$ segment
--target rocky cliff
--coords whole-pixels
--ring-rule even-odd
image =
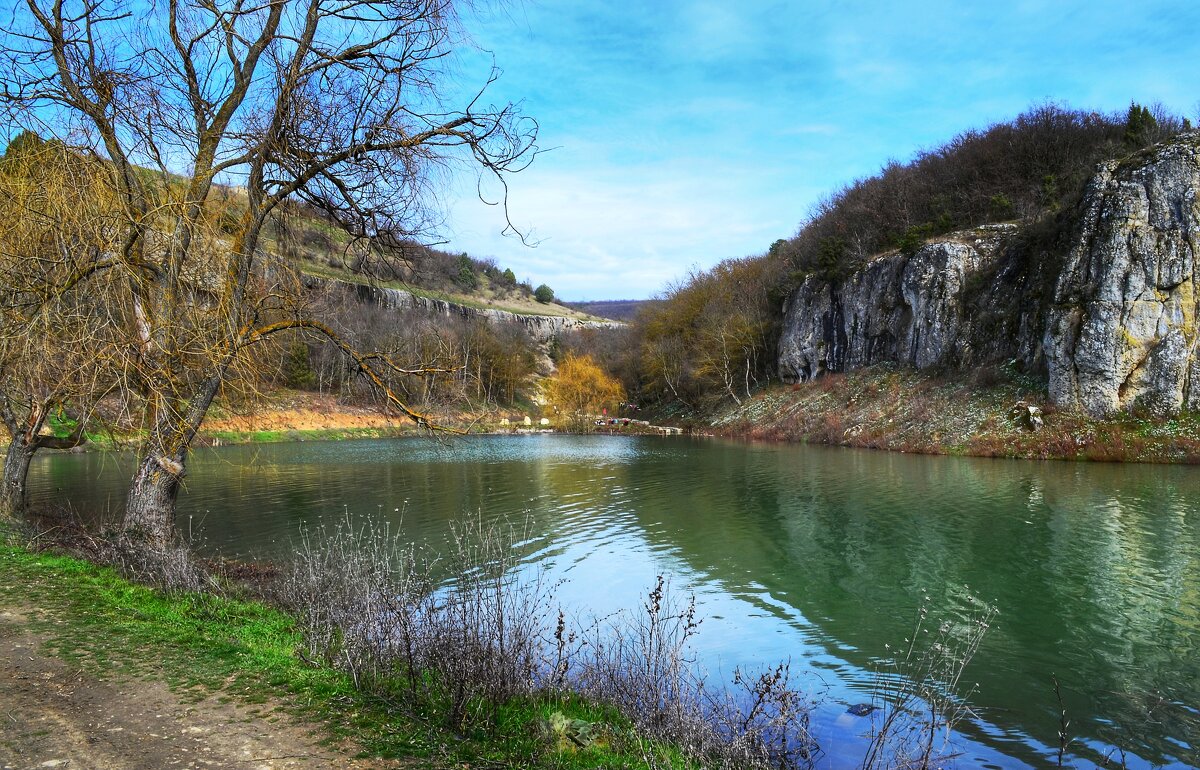
[[[1045,377],[1051,401],[1098,416],[1136,407],[1162,414],[1200,407],[1200,362],[1197,358],[1197,300],[1193,280],[1200,243],[1200,133],[1192,132],[1129,158],[1102,165],[1073,217],[1070,240],[1058,254],[1041,253],[1014,225],[992,225],[940,238],[909,254],[885,253],[835,284],[810,275],[786,300],[778,366],[785,381],[805,381],[828,371],[845,371],[888,360],[918,367],[963,367],[1013,360]]]
[[[846,371],[885,361],[902,362],[920,368],[969,359],[969,340],[962,334],[967,310],[962,301],[966,281],[994,259],[1015,226],[997,225],[955,235],[954,239],[927,244],[910,256],[897,252],[883,255],[836,284],[811,275],[793,292],[786,305],[779,364],[782,377],[788,382],[805,381],[828,371]]]
[[[528,315],[490,308],[481,308],[453,303],[446,300],[422,296],[399,289],[360,286],[356,287],[360,298],[384,307],[418,311],[433,314],[482,320],[494,324],[519,324],[537,343],[546,343],[568,331],[586,328],[615,328],[623,325],[618,321],[597,321],[550,315]]]
[[[1191,133],[1139,156],[1103,165],[1089,187],[1078,235],[1059,276],[1045,334],[1050,396],[1056,403],[1079,406],[1090,414],[1103,415],[1136,406],[1163,415],[1200,407],[1200,362],[1196,357],[1197,329],[1196,261],[1200,251],[1200,134]]]
[[[456,316],[468,319],[480,320],[493,324],[515,324],[521,326],[536,343],[543,344],[548,343],[565,332],[585,328],[615,328],[624,325],[616,321],[587,320],[562,316],[544,315],[528,315],[490,308],[475,307],[419,295],[400,289],[376,287],[308,276],[305,280],[310,286],[351,293],[360,301],[377,305],[386,309],[408,310],[449,317]]]

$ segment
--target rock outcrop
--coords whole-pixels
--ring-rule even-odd
[[[527,315],[497,309],[476,307],[455,303],[442,299],[423,296],[401,289],[385,288],[306,276],[309,286],[351,293],[360,301],[385,308],[412,311],[444,316],[480,320],[493,324],[516,324],[523,328],[537,344],[546,344],[565,332],[587,328],[616,328],[624,325],[616,321],[601,321],[549,315]]]
[[[1200,407],[1200,362],[1196,357],[1197,329],[1196,261],[1200,251],[1200,134],[1191,133],[1125,161],[1103,165],[1089,187],[1078,235],[1057,282],[1045,336],[1050,396],[1055,403],[1079,407],[1096,416],[1136,407],[1163,415]]]
[[[926,244],[910,256],[895,251],[877,258],[835,286],[810,275],[791,296],[786,304],[779,363],[781,375],[786,382],[806,381],[827,371],[844,371],[886,361],[901,362],[921,369],[970,359],[970,340],[964,334],[968,313],[962,302],[966,282],[997,257],[1000,248],[1016,228],[1012,225],[992,225],[954,235],[953,239]]]
[[[889,360],[917,367],[976,365],[1013,359],[1046,378],[1052,402],[1100,416],[1137,407],[1163,415],[1200,407],[1200,360],[1197,356],[1197,297],[1194,280],[1200,244],[1200,132],[1189,133],[1126,159],[1101,165],[1077,211],[1071,245],[1058,260],[1023,253],[1016,226],[994,225],[941,238],[909,256],[896,252],[883,254],[835,285],[810,275],[785,302],[778,366],[784,381],[804,381],[827,371],[845,371]]]
[[[517,324],[523,327],[535,342],[546,343],[568,331],[586,328],[615,328],[623,325],[615,321],[595,321],[561,316],[520,314],[492,308],[481,308],[458,304],[446,300],[418,295],[404,290],[389,288],[379,288],[359,285],[357,289],[360,297],[383,307],[417,311],[433,314],[482,320],[492,324]]]

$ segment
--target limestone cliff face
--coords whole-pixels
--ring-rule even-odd
[[[309,285],[329,290],[353,293],[360,301],[374,304],[387,309],[409,310],[449,317],[456,316],[468,319],[477,319],[493,324],[516,324],[524,328],[533,340],[540,344],[548,343],[565,332],[585,328],[615,328],[624,325],[616,321],[596,321],[549,315],[527,315],[489,308],[478,308],[450,302],[446,300],[421,296],[401,289],[381,288],[307,276],[305,280]]]
[[[899,362],[922,368],[970,359],[972,343],[964,331],[969,326],[968,311],[962,301],[966,281],[995,259],[1001,245],[1016,227],[1009,225],[995,225],[957,234],[954,239],[926,244],[910,257],[895,251],[877,258],[836,286],[811,276],[788,298],[778,360],[782,378],[788,382],[806,381],[826,371],[844,371],[886,361]]]
[[[778,365],[784,381],[804,381],[827,371],[844,371],[887,360],[917,367],[962,366],[1013,359],[1046,376],[1052,401],[1099,416],[1137,407],[1164,414],[1200,407],[1200,359],[1197,355],[1197,297],[1194,280],[1200,247],[1200,132],[1189,133],[1125,160],[1102,165],[1090,185],[1080,208],[1074,237],[1061,265],[1021,255],[1015,226],[991,226],[951,236],[926,245],[910,257],[897,253],[883,254],[835,286],[810,276],[785,303]]]
[[[1045,334],[1050,396],[1056,403],[1077,406],[1097,416],[1137,406],[1163,415],[1200,407],[1200,362],[1196,359],[1197,327],[1196,262],[1200,249],[1200,134],[1192,133],[1128,160],[1104,165],[1090,184],[1078,236],[1057,282]]]

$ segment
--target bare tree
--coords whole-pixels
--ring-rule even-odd
[[[122,375],[122,384],[141,399],[142,456],[128,494],[124,528],[157,544],[172,536],[174,508],[190,445],[213,400],[224,386],[252,367],[251,347],[283,332],[300,330],[332,339],[397,410],[420,422],[426,422],[387,386],[398,367],[386,356],[358,352],[312,315],[294,270],[261,248],[273,212],[288,201],[302,201],[324,212],[371,249],[384,250],[427,234],[434,223],[428,204],[431,183],[457,163],[500,179],[524,167],[533,154],[536,126],[511,106],[482,106],[482,91],[458,96],[448,65],[462,41],[452,0],[171,0],[136,6],[113,0],[25,0],[6,31],[0,63],[5,103],[18,125],[38,125],[105,160],[118,213],[114,251],[98,258],[94,273],[114,272],[123,278],[122,313],[131,347]],[[216,216],[212,204],[224,196],[222,185],[236,188],[238,217]]]

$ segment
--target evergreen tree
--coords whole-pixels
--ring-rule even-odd
[[[478,287],[478,279],[472,261],[467,254],[463,253],[458,257],[458,271],[455,277],[455,283],[465,290],[472,290]]]
[[[316,383],[316,375],[310,365],[308,345],[297,339],[289,347],[286,352],[281,373],[285,383],[288,387],[301,390],[310,388]]]
[[[1131,102],[1126,121],[1126,125],[1123,139],[1127,147],[1138,148],[1150,143],[1158,127],[1157,121],[1149,109],[1135,102]]]

